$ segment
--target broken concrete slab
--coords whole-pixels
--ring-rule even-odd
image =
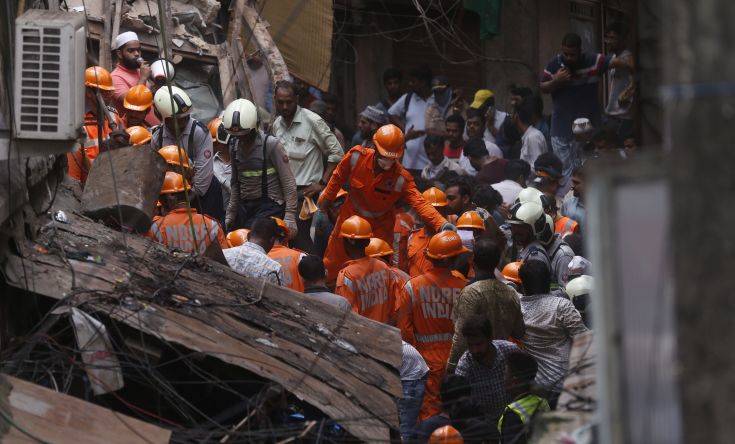
[[[93,164],[87,180],[82,198],[82,212],[89,217],[100,220],[109,225],[131,230],[138,233],[147,232],[151,224],[155,206],[165,175],[166,164],[162,157],[153,150],[146,147],[129,147],[101,153]]]

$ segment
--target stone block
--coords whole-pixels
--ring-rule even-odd
[[[139,233],[147,232],[151,224],[155,206],[165,176],[166,164],[162,157],[152,149],[127,147],[102,153],[96,158],[88,176],[82,197],[82,212],[93,219],[97,219],[110,226]]]

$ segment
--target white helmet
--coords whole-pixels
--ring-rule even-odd
[[[171,81],[175,74],[174,68],[173,64],[164,59],[158,59],[150,65],[151,70],[151,74],[154,80],[164,80]]]
[[[521,225],[524,224],[530,226],[535,238],[544,243],[548,243],[551,239],[554,233],[553,226],[553,220],[544,211],[543,207],[538,202],[527,202],[523,203],[517,202],[511,209],[512,218],[508,220],[509,224]]]
[[[540,190],[532,187],[528,187],[521,190],[518,195],[517,201],[521,203],[531,202],[535,202],[542,205],[541,198],[543,194]]]
[[[256,128],[258,120],[257,109],[251,101],[244,99],[236,99],[225,108],[222,123],[225,129],[232,135],[246,135]]]
[[[594,286],[594,280],[592,276],[586,275],[582,275],[569,281],[564,289],[571,299],[573,299],[579,296],[590,294]]]
[[[164,118],[188,113],[192,106],[192,102],[187,93],[179,87],[173,86],[164,86],[156,91],[154,98],[155,107],[160,114]]]

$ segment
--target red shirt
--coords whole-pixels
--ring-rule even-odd
[[[111,73],[113,84],[115,88],[114,94],[115,102],[115,106],[121,116],[125,113],[125,109],[123,103],[124,98],[130,88],[138,84],[140,77],[139,70],[131,70],[124,66],[118,63],[116,67]],[[152,127],[162,123],[155,115],[153,111],[153,106],[152,106],[145,118],[146,122]]]
[[[458,147],[452,147],[450,142],[446,141],[444,146],[444,150],[443,152],[445,157],[452,159],[459,159],[463,151],[463,146],[461,145]]]

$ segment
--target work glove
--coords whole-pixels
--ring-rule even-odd
[[[293,239],[297,236],[298,232],[298,227],[296,222],[295,215],[289,213],[284,216],[284,221],[289,231],[289,239]]]
[[[451,231],[456,232],[457,230],[456,226],[449,222],[445,222],[442,226],[440,230],[441,231]]]

